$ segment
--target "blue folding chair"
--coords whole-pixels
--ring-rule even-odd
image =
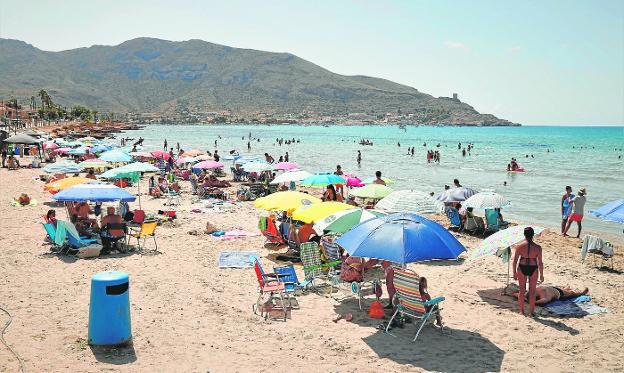
[[[498,211],[491,209],[486,209],[485,211],[486,223],[486,228],[484,231],[484,236],[488,233],[494,233],[500,231],[499,215]]]
[[[49,223],[42,223],[43,226],[47,234],[47,236],[53,244],[56,236],[56,228],[53,224]]]
[[[462,224],[459,212],[456,208],[451,207],[447,207],[446,214],[450,221],[450,227],[448,228],[456,228],[459,230],[463,229],[462,228]]]
[[[284,283],[286,293],[294,293],[295,291],[300,289],[305,290],[307,286],[312,282],[306,279],[304,282],[299,282],[296,272],[293,265],[287,265],[289,266],[273,267],[274,272],[277,276],[278,281]]]
[[[73,223],[69,222],[65,222],[66,226],[68,242],[69,247],[74,249],[78,249],[89,245],[97,242],[97,238],[91,238],[81,237],[78,232]]]

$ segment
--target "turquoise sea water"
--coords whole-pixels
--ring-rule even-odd
[[[353,173],[362,178],[372,176],[377,169],[397,181],[393,189],[413,189],[439,193],[445,184],[451,185],[454,178],[458,178],[462,185],[479,189],[490,189],[506,196],[512,201],[512,207],[503,211],[504,217],[529,223],[558,227],[560,223],[559,201],[566,185],[571,185],[575,192],[583,185],[588,191],[584,229],[621,235],[623,226],[588,216],[587,211],[615,199],[624,198],[624,159],[618,159],[620,155],[624,158],[624,127],[566,127],[544,126],[502,127],[408,127],[404,130],[395,126],[307,126],[285,125],[259,126],[237,125],[212,126],[198,125],[149,125],[141,130],[128,132],[126,136],[137,138],[143,136],[145,149],[162,149],[164,138],[174,148],[178,141],[183,149],[215,150],[214,141],[218,139],[216,148],[223,156],[233,149],[247,155],[247,138],[250,132],[253,138],[259,138],[261,142],[253,141],[250,154],[260,155],[267,152],[277,159],[288,150],[291,161],[296,161],[308,172],[333,171],[338,163],[347,172]],[[508,173],[505,168],[512,156],[528,171],[523,173]],[[427,164],[426,149],[440,150],[441,164]],[[277,146],[276,138],[302,139],[299,144]],[[464,158],[458,148],[459,141],[464,146],[471,142],[475,148]],[[362,146],[357,143],[362,137],[373,141],[374,146]],[[362,164],[358,166],[356,160],[357,149],[362,151]],[[407,156],[407,147],[415,146],[415,156]],[[570,233],[577,234],[574,226]]]

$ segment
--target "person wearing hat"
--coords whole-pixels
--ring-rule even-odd
[[[568,219],[566,227],[563,233],[564,236],[568,236],[567,233],[570,227],[572,222],[577,222],[578,228],[578,232],[576,238],[580,238],[580,234],[582,229],[582,221],[584,213],[584,208],[586,201],[586,195],[587,193],[585,188],[581,187],[578,191],[577,196],[571,199],[570,202],[572,205],[571,213]]]

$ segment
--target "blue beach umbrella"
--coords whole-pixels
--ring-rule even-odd
[[[114,150],[113,150],[102,153],[99,157],[101,159],[108,162],[114,162],[112,163],[121,162],[130,162],[133,158],[128,154],[118,149]]]
[[[406,213],[385,216],[363,222],[341,236],[337,241],[351,256],[373,258],[400,264],[441,259],[456,259],[466,249],[459,241],[441,225],[416,214]]]
[[[306,178],[300,182],[302,186],[325,186],[333,184],[342,185],[346,183],[345,179],[337,175],[332,174],[328,173],[324,173],[322,174],[316,174]]]
[[[47,173],[59,174],[78,173],[82,172],[82,168],[77,164],[71,161],[58,161],[47,166],[43,168],[43,171]]]
[[[589,212],[593,215],[605,221],[609,221],[613,222],[624,223],[624,198],[619,200],[613,201],[597,209]]]
[[[107,145],[97,145],[93,147],[92,147],[90,151],[91,153],[95,153],[104,152],[112,150],[112,147]]]
[[[136,197],[123,189],[111,184],[94,182],[81,184],[65,189],[58,193],[52,196],[52,199],[62,202],[80,202],[84,201],[101,202],[110,202],[119,201],[130,202],[135,201]]]

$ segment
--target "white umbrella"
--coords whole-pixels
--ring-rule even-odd
[[[441,212],[444,207],[443,203],[434,199],[430,195],[420,191],[412,190],[399,190],[391,193],[376,204],[376,209],[384,211],[388,213],[403,213],[412,212],[417,214],[428,213],[434,213]]]
[[[242,166],[243,169],[247,172],[256,172],[258,173],[266,171],[270,171],[274,170],[274,168],[271,164],[264,162],[250,162],[243,165]]]
[[[297,182],[305,179],[308,177],[312,176],[312,174],[306,171],[302,170],[297,170],[295,171],[289,171],[277,176],[270,184],[277,184],[284,183]]]
[[[478,209],[488,209],[503,208],[511,206],[510,201],[502,195],[492,192],[480,192],[470,197],[463,202],[463,207],[469,208],[470,207]]]
[[[462,202],[479,192],[471,188],[463,187],[458,187],[460,188],[455,188],[447,190],[440,194],[436,199],[443,202]]]

